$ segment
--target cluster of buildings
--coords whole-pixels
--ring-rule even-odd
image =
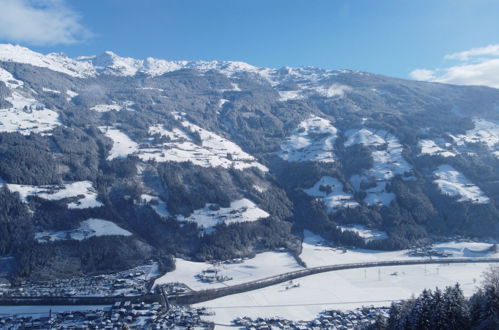
[[[201,317],[208,314],[204,308],[196,309],[174,307],[166,310],[158,303],[148,304],[144,303],[134,304],[128,301],[117,303],[106,310],[95,310],[72,312],[50,313],[43,315],[38,314],[28,315],[14,315],[4,316],[0,315],[0,329],[7,329],[121,329],[177,329],[181,328],[188,329],[214,329],[214,323],[203,321]]]
[[[277,317],[252,319],[248,317],[238,318],[233,321],[233,325],[244,329],[253,330],[263,330],[280,329],[295,330],[330,329],[344,330],[351,329],[358,329],[363,328],[375,322],[381,316],[387,317],[389,313],[389,308],[362,307],[351,311],[336,311],[334,310],[321,312],[318,317],[311,321],[293,321]]]
[[[234,278],[228,276],[219,274],[219,269],[215,268],[210,268],[205,270],[204,270],[199,274],[196,275],[196,277],[199,281],[207,283],[223,282],[228,281],[233,279]]]
[[[64,297],[77,296],[82,297],[86,296],[91,297],[114,296],[135,296],[147,294],[149,289],[151,277],[159,274],[159,267],[157,263],[152,262],[126,271],[112,274],[56,280],[44,282],[29,282],[16,287],[4,286],[0,286],[0,296],[25,297]]]

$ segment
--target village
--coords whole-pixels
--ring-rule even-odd
[[[168,329],[172,328],[179,329],[213,329],[215,324],[202,320],[202,316],[208,314],[204,308],[197,308],[194,309],[175,306],[167,309],[158,303],[147,304],[143,302],[138,304],[133,304],[129,301],[117,302],[110,308],[97,310],[79,311],[40,314],[16,314],[5,316],[0,314],[0,328],[5,329],[126,329],[130,328],[137,329]]]
[[[149,286],[152,278],[159,275],[159,265],[155,262],[151,262],[125,271],[112,274],[56,280],[44,282],[28,282],[15,287],[7,285],[0,286],[0,297],[70,297],[74,296],[79,297],[104,297],[127,296],[137,296],[147,294],[149,290]]]

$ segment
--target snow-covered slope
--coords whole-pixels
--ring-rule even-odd
[[[303,190],[309,195],[321,199],[325,204],[329,212],[333,212],[340,208],[354,208],[360,206],[353,198],[352,194],[344,192],[343,185],[340,181],[333,177],[325,176],[315,183],[313,187]]]
[[[231,202],[230,207],[224,208],[214,204],[208,204],[203,208],[195,211],[188,217],[178,215],[176,220],[194,222],[207,233],[212,232],[217,224],[224,223],[228,225],[233,223],[242,222],[252,222],[269,216],[269,214],[256,206],[253,202],[245,198]]]
[[[160,125],[150,127],[149,132],[152,137],[157,136],[166,138],[170,141],[156,143],[154,138],[150,139],[151,147],[139,149],[138,157],[144,160],[154,160],[158,162],[164,162],[168,161],[179,162],[183,162],[187,161],[199,166],[208,167],[213,167],[234,168],[240,170],[247,168],[254,167],[259,169],[264,172],[268,171],[267,167],[257,162],[255,158],[245,152],[236,144],[218,135],[186,121],[179,117],[179,122],[182,128],[175,128],[171,131],[167,130]],[[193,134],[199,136],[199,141],[195,141]]]
[[[82,222],[78,228],[68,231],[44,231],[35,233],[35,239],[41,243],[60,240],[66,240],[68,239],[81,241],[92,237],[107,236],[130,236],[133,234],[110,221],[101,219],[90,218]]]
[[[290,162],[309,161],[334,162],[334,153],[333,155],[334,146],[337,136],[337,130],[328,119],[317,117],[312,117],[300,123],[297,127],[281,146],[282,151],[279,154],[280,157]]]
[[[387,206],[396,196],[392,193],[386,191],[386,187],[392,178],[396,175],[402,175],[410,171],[412,167],[402,156],[403,147],[395,136],[383,130],[378,131],[364,128],[357,130],[350,130],[345,133],[347,140],[345,144],[346,147],[356,144],[363,144],[371,150],[371,155],[373,159],[373,167],[358,175],[353,176],[349,179],[356,191],[365,191],[367,195],[364,200],[369,205],[383,205]]]
[[[458,198],[458,202],[470,202],[480,204],[485,204],[490,202],[490,200],[479,187],[474,184],[461,173],[449,165],[441,165],[433,172],[436,178],[434,181],[438,186],[440,190],[443,194]]]
[[[93,187],[91,181],[81,181],[59,185],[31,186],[33,185],[6,184],[8,189],[12,192],[18,192],[22,201],[27,202],[28,196],[36,196],[43,199],[50,200],[72,199],[72,201],[67,204],[68,208],[73,209],[79,209],[99,207],[103,204],[97,200],[97,192]]]

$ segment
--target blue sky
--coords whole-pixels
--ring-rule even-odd
[[[173,59],[240,60],[254,65],[273,67],[311,65],[334,69],[349,68],[407,78],[411,77],[423,80],[443,80],[452,68],[476,64],[477,57],[469,58],[446,56],[472,49],[482,49],[486,46],[499,44],[499,1],[487,0],[234,0],[0,0],[0,7],[5,14],[0,14],[0,42],[18,43],[42,52],[61,51],[71,56],[98,54],[108,49],[122,56],[140,58],[151,57]],[[481,51],[479,60],[484,60]],[[491,54],[485,52],[488,60]]]

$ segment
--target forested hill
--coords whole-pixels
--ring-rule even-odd
[[[160,260],[168,268],[172,255],[201,260],[226,259],[279,248],[298,253],[304,227],[340,245],[387,249],[403,248],[432,238],[456,235],[499,238],[499,89],[457,86],[403,80],[351,70],[328,70],[312,67],[272,69],[258,68],[242,62],[141,60],[120,57],[110,51],[97,56],[70,58],[60,54],[43,55],[19,46],[0,45],[0,256],[14,256],[18,276],[61,277],[114,271],[129,268],[150,259]],[[363,231],[344,228],[363,228],[381,232],[380,239],[365,239]]]

